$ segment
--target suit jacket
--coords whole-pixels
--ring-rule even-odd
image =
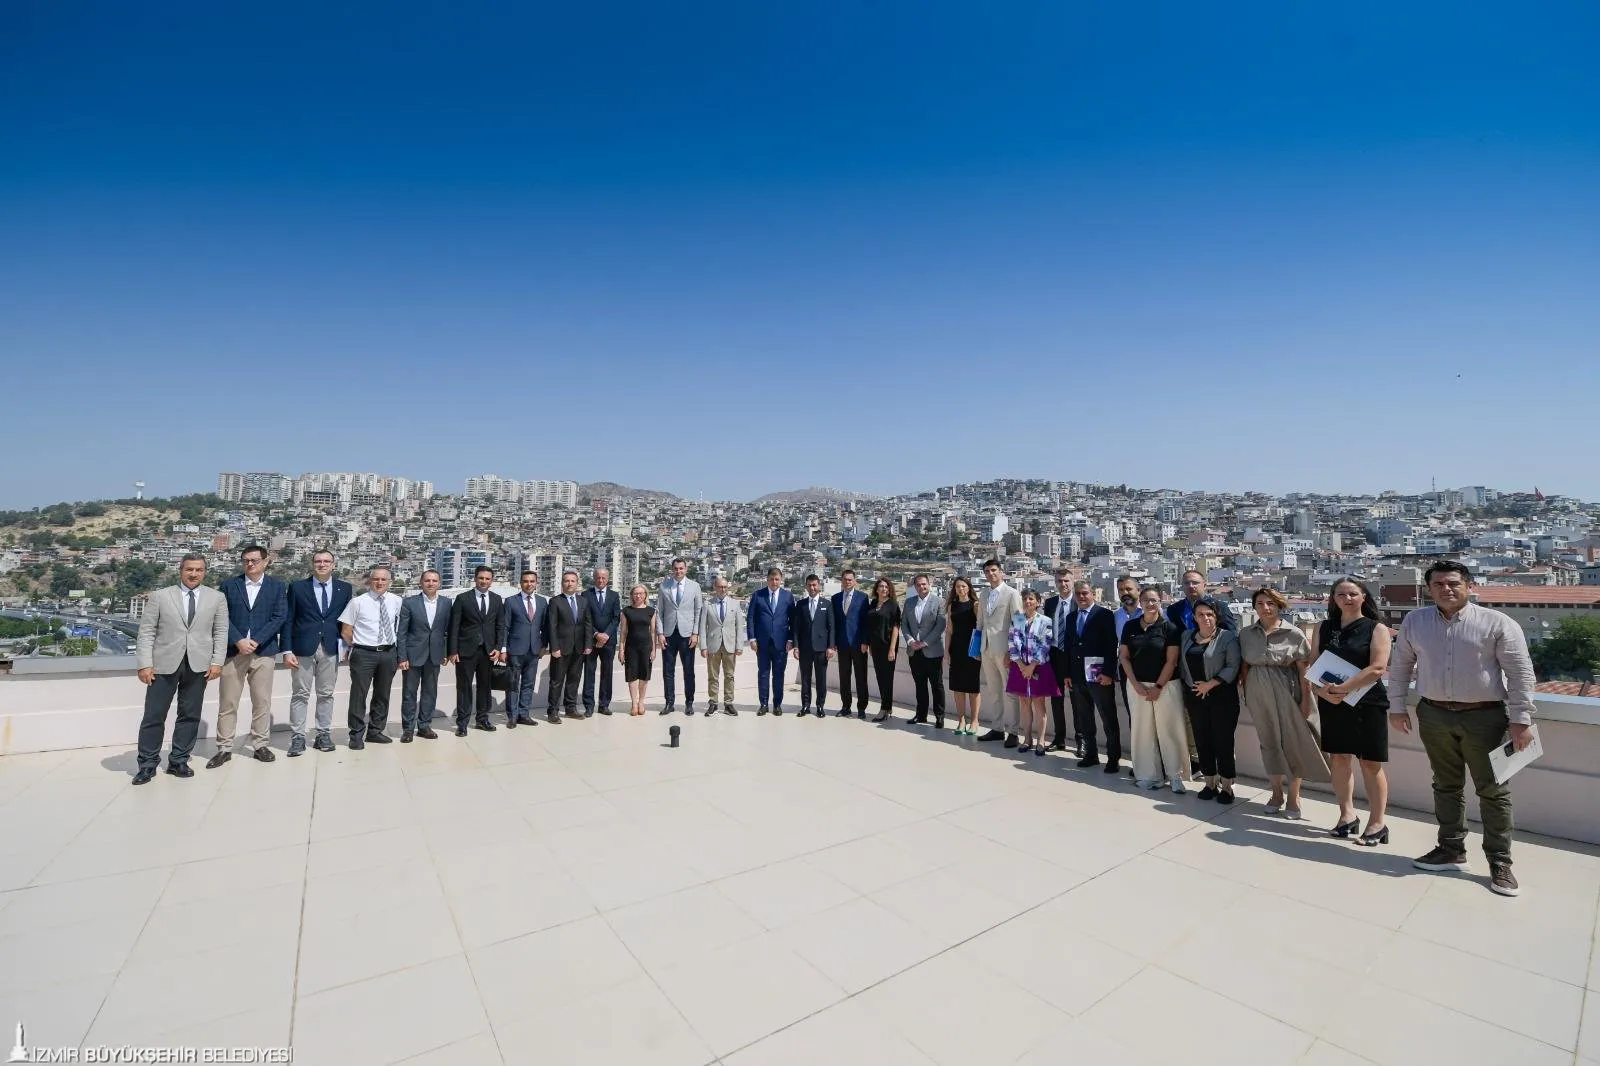
[[[497,593],[488,591],[488,612],[480,611],[478,603],[478,591],[474,586],[457,595],[452,602],[447,643],[449,654],[469,657],[481,651],[486,653],[506,646],[506,626],[502,597]]]
[[[791,618],[795,603],[793,595],[785,588],[780,588],[775,595],[766,586],[752,595],[748,601],[746,619],[747,639],[781,652],[792,639]]]
[[[1115,677],[1115,663],[1120,642],[1116,631],[1114,610],[1097,603],[1089,608],[1081,638],[1077,630],[1080,611],[1076,608],[1065,617],[1066,632],[1061,643],[1073,665],[1073,681],[1080,682],[1085,680],[1082,664],[1085,657],[1099,657],[1103,660],[1102,669],[1109,676]]]
[[[603,593],[596,588],[591,587],[582,593],[588,602],[591,620],[596,634],[604,633],[609,637],[608,644],[613,647],[617,644],[622,604],[620,595],[615,589],[607,588]]]
[[[1219,629],[1236,631],[1237,624],[1233,614],[1226,603],[1208,594],[1201,597],[1199,602],[1209,604],[1217,612]],[[1181,630],[1193,630],[1192,623],[1186,627],[1183,610],[1185,600],[1181,599],[1169,605],[1166,611],[1168,619]]]
[[[792,610],[791,628],[793,641],[802,654],[823,652],[836,646],[834,632],[834,622],[832,608],[827,598],[819,596],[817,609],[814,618],[809,611],[809,598],[796,598]]]
[[[919,627],[916,618],[916,608],[919,598],[914,594],[910,595],[902,612],[902,633],[908,647],[911,642],[924,641],[928,645],[911,653],[920,654],[926,658],[942,658],[944,654],[944,640],[947,621],[944,602],[936,595],[929,594]]]
[[[442,595],[437,596],[433,624],[429,625],[424,594],[419,592],[405,598],[402,603],[398,633],[401,660],[409,663],[412,667],[441,665],[449,653],[449,636],[452,607],[451,599]]]
[[[173,674],[187,658],[191,670],[203,672],[210,667],[224,665],[228,651],[229,616],[225,597],[216,590],[203,585],[196,588],[196,610],[192,624],[187,621],[187,596],[181,585],[173,585],[152,593],[140,621],[136,644],[136,660],[138,669],[153,668],[157,674]]]
[[[297,656],[313,656],[320,645],[329,656],[337,656],[339,648],[340,632],[338,619],[353,596],[352,584],[336,578],[331,580],[330,601],[327,611],[323,611],[317,595],[315,578],[309,577],[291,582],[288,591],[288,612],[285,627],[287,646],[281,649]]]
[[[1184,681],[1188,686],[1206,680],[1219,680],[1226,684],[1234,682],[1239,674],[1242,657],[1241,646],[1236,633],[1219,628],[1217,636],[1206,645],[1203,652],[1204,678],[1193,678],[1187,655],[1195,643],[1195,633],[1188,631],[1182,632],[1179,659],[1179,666]]]
[[[871,599],[859,589],[854,589],[850,595],[849,604],[844,601],[845,594],[842,590],[831,597],[831,603],[834,616],[834,628],[838,646],[854,648],[867,642],[864,630],[864,618]]]
[[[722,601],[726,605],[720,619],[718,603],[714,596],[705,600],[698,631],[699,648],[707,652],[729,651],[736,652],[742,648],[745,626],[744,619],[739,603],[733,596],[729,595]]]
[[[593,647],[595,630],[589,611],[589,601],[579,592],[570,605],[565,594],[557,594],[547,601],[546,638],[551,651],[560,651],[563,655],[581,655],[584,650]],[[520,599],[512,602],[520,605]]]
[[[248,636],[258,644],[256,655],[274,656],[280,653],[280,639],[288,618],[288,598],[285,583],[271,576],[264,576],[253,607],[249,604],[245,576],[241,573],[222,582],[221,590],[227,602],[229,618],[228,658],[238,654],[236,644]]]
[[[702,591],[695,581],[685,578],[679,602],[675,603],[665,580],[658,589],[656,608],[656,627],[659,634],[669,636],[675,633],[684,637],[692,636],[696,631],[703,603]]]
[[[990,589],[986,587],[977,592],[977,609],[980,621],[984,654],[1006,658],[1012,617],[1022,611],[1021,594],[1008,584],[1001,584],[999,592],[999,601],[993,610],[988,609]]]
[[[548,647],[549,599],[543,595],[533,594],[534,603],[533,618],[529,620],[522,592],[505,599],[500,615],[501,624],[498,646],[505,649],[509,655],[521,657],[537,656]],[[457,602],[464,598],[464,594],[457,597]]]

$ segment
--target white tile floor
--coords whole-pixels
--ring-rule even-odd
[[[30,1044],[293,1045],[297,1064],[605,1064],[1033,1064],[1200,1060],[1246,1063],[1600,1063],[1599,859],[1592,848],[1524,838],[1516,855],[1526,895],[1509,901],[1488,892],[1479,856],[1470,875],[1442,877],[1413,872],[1406,859],[1432,845],[1427,820],[1401,812],[1391,847],[1367,851],[1319,835],[1335,812],[1313,799],[1301,824],[1267,816],[1258,801],[1223,808],[1188,797],[1135,791],[1122,780],[920,729],[832,719],[757,718],[747,710],[736,719],[683,719],[683,747],[665,747],[667,719],[627,716],[254,763],[129,788],[130,752],[111,748],[0,759],[0,1033],[24,1022]]]

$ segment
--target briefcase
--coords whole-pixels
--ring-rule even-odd
[[[510,670],[507,664],[494,663],[491,669],[490,689],[509,692],[510,680]]]

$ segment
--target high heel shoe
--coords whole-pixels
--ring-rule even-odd
[[[1370,847],[1388,844],[1390,837],[1389,827],[1385,825],[1375,832],[1362,833],[1357,840],[1360,845]]]
[[[1337,825],[1328,832],[1330,836],[1341,839],[1346,839],[1358,833],[1360,826],[1358,818],[1351,821]]]

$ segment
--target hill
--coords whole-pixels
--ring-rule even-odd
[[[827,487],[813,486],[804,489],[770,493],[755,499],[754,503],[818,503],[860,501],[874,499],[871,494],[850,492]]]
[[[579,489],[580,498],[585,499],[630,497],[665,500],[678,499],[676,495],[665,491],[634,488],[611,482],[581,483]]]

